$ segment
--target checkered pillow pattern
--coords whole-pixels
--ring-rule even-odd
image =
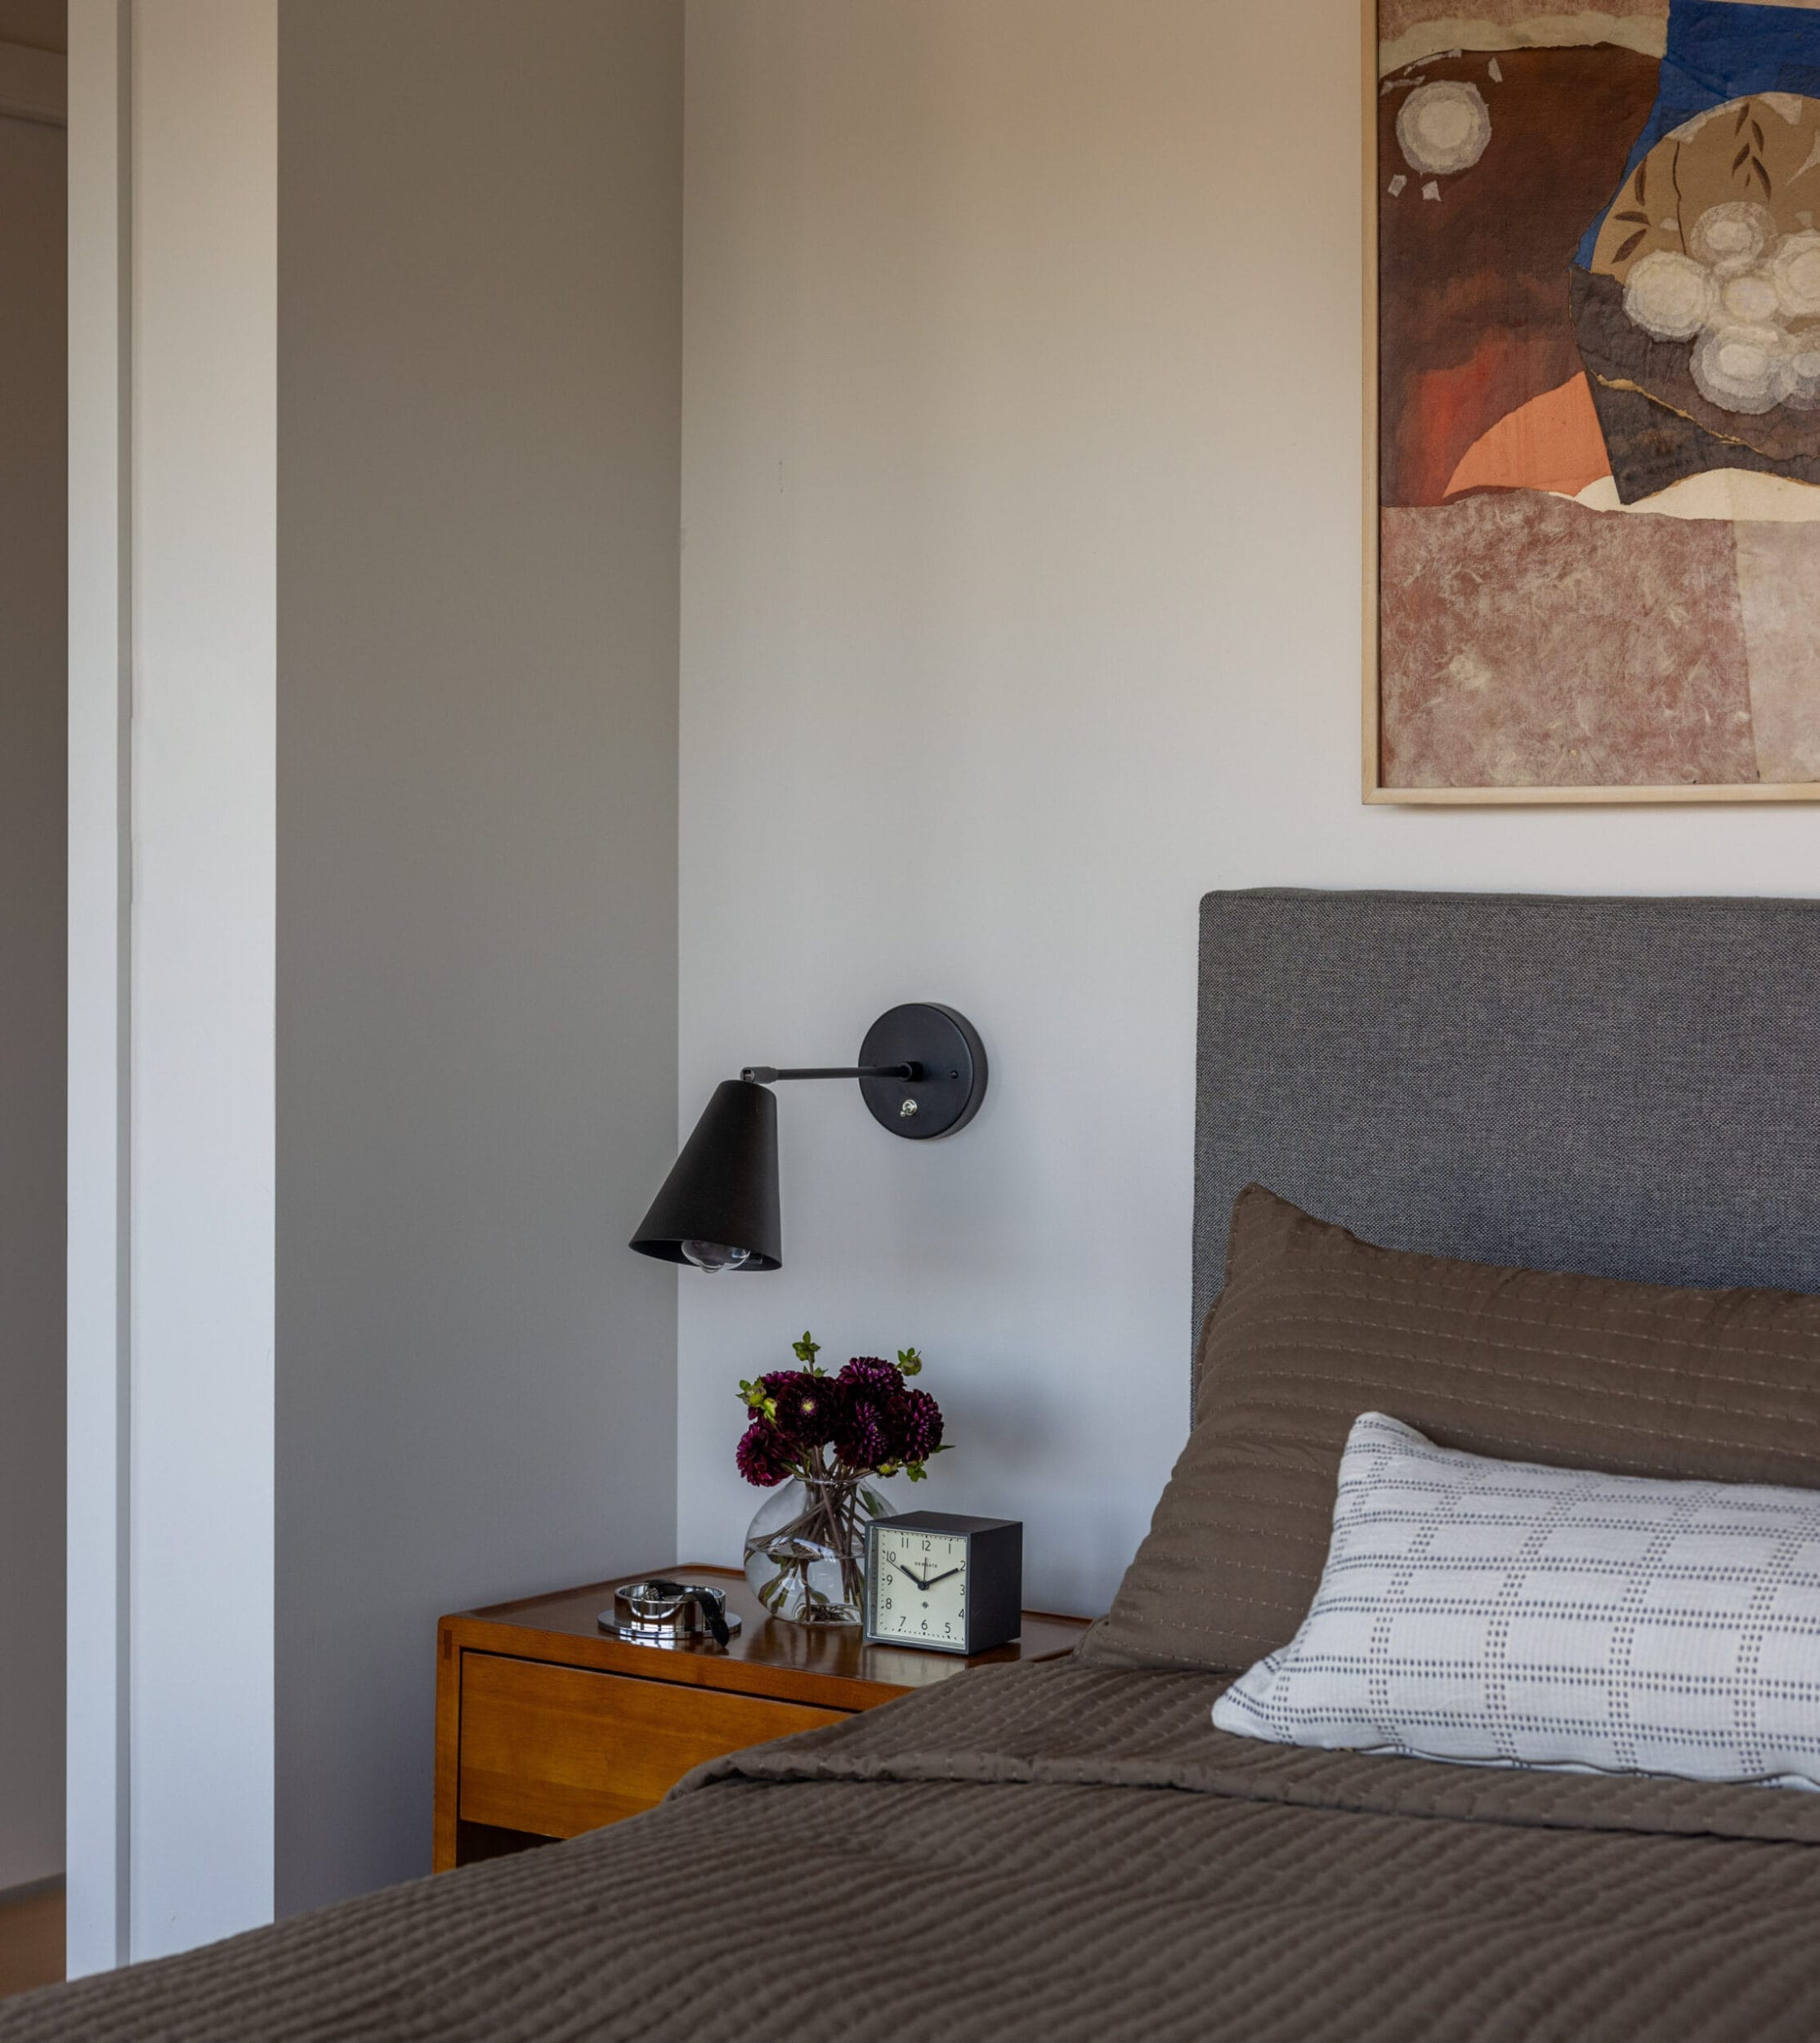
[[[1773,1486],[1657,1480],[1549,1468],[1445,1450],[1396,1419],[1371,1411],[1354,1422],[1340,1468],[1331,1541],[1320,1589],[1295,1639],[1251,1667],[1214,1705],[1221,1728],[1281,1743],[1360,1750],[1464,1762],[1820,1787],[1820,1491]]]

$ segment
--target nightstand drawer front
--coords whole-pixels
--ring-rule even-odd
[[[730,1751],[841,1719],[847,1714],[711,1689],[630,1678],[470,1651],[462,1656],[458,1811],[462,1819],[557,1838],[575,1835],[648,1808],[694,1766]]]

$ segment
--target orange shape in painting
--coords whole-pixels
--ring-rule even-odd
[[[1558,387],[1532,399],[1501,418],[1473,444],[1454,470],[1443,495],[1450,498],[1470,490],[1489,487],[1535,489],[1572,496],[1612,472],[1585,374],[1582,372]]]

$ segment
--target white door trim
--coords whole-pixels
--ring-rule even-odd
[[[131,0],[69,0],[69,726],[67,1968],[72,1977],[112,1968],[130,1955],[131,1357],[129,1205],[132,844],[131,251]]]
[[[70,229],[70,892],[69,890],[68,1953],[73,1974],[175,1951],[269,1920],[273,1909],[277,0],[72,0],[69,151]]]

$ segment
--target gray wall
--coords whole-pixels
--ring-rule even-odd
[[[283,0],[279,46],[277,1406],[277,1899],[280,1914],[426,1870],[430,1843],[434,1628],[441,1611],[669,1559],[675,1500],[674,1313],[672,1274],[623,1247],[674,1147],[675,801],[682,9],[653,0]]]
[[[0,1889],[60,1872],[63,1864],[64,1442],[63,1295],[65,735],[65,132],[0,116]]]

